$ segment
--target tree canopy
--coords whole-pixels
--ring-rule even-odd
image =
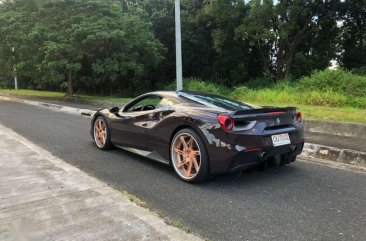
[[[22,87],[28,88],[63,90],[70,96],[74,92],[99,94],[134,93],[150,89],[154,89],[175,79],[174,0],[166,0],[5,0],[0,5],[0,84],[4,85],[16,73],[20,79]],[[264,78],[274,81],[280,81],[284,79],[294,79],[311,74],[315,70],[328,68],[331,60],[337,59],[341,66],[347,69],[357,69],[366,66],[366,0],[249,0],[182,0],[182,34],[184,74],[187,77],[199,77],[229,86],[233,86],[257,78]]]

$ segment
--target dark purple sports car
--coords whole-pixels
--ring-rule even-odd
[[[301,113],[292,107],[283,108],[269,107],[260,107],[235,101],[221,96],[199,92],[183,91],[176,92],[170,91],[161,91],[144,94],[136,98],[122,108],[117,107],[98,111],[92,119],[91,134],[98,148],[105,150],[115,146],[173,166],[174,170],[180,178],[188,182],[197,182],[205,180],[212,174],[230,172],[253,168],[262,168],[266,165],[284,165],[295,161],[297,155],[301,153],[304,145],[303,125]]]

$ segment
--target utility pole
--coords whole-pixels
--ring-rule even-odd
[[[17,78],[16,67],[14,67],[14,80],[15,90],[18,90],[18,83]],[[13,57],[15,60],[15,47],[12,47]]]
[[[183,82],[182,63],[182,57],[181,38],[181,29],[180,4],[180,0],[175,0],[175,22],[176,42],[176,71],[177,87],[177,91],[179,91],[183,90]]]

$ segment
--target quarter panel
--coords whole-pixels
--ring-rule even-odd
[[[212,118],[214,116],[211,116],[206,113],[195,113],[186,109],[183,111],[175,111],[173,112],[160,114],[158,111],[157,116],[158,115],[156,125],[150,130],[150,134],[149,138],[148,145],[149,150],[158,152],[161,156],[170,161],[170,143],[174,133],[178,129],[184,128],[188,127],[194,129],[203,139],[207,146],[207,140],[205,136],[204,131],[211,124],[207,124]]]

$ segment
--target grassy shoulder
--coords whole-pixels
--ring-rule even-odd
[[[22,96],[28,96],[37,97],[54,99],[59,98],[63,98],[65,95],[65,93],[49,91],[30,90],[24,89],[20,89],[16,90],[12,89],[0,89],[0,93],[3,94],[15,95]]]
[[[13,96],[26,97],[30,97],[43,99],[56,100],[64,100],[65,98],[65,93],[59,92],[48,91],[30,90],[22,89],[18,90],[6,89],[0,89],[0,94],[4,94]],[[97,102],[105,104],[120,104],[118,105],[124,104],[131,100],[131,98],[126,98],[110,96],[99,96],[81,95],[77,95],[73,97],[73,100],[80,100],[81,102],[85,101],[92,102]]]
[[[252,103],[258,105],[288,106],[296,106],[304,114],[304,118],[321,120],[328,121],[335,121],[350,122],[361,123],[366,124],[366,109],[362,109],[349,107],[335,107],[319,106],[296,104],[289,104],[286,100],[286,103],[281,102],[269,101],[259,101],[255,98],[248,99],[236,98],[242,101]],[[27,96],[44,98],[47,99],[54,99],[59,100],[64,98],[64,93],[58,92],[43,91],[29,90],[17,90],[0,89],[0,94],[10,94],[10,95],[27,97]],[[88,96],[83,95],[75,97],[75,99],[83,101],[88,101],[104,103],[112,103],[122,105],[128,102],[132,98],[127,98],[108,96]]]
[[[115,104],[122,105],[127,103],[132,99],[130,98],[119,97],[111,96],[95,96],[81,95],[74,98],[76,99],[93,102],[97,102],[109,104]]]
[[[280,103],[270,103],[256,102],[252,102],[253,104],[265,106],[267,105],[282,106],[280,107],[291,106],[295,106],[298,110],[302,112],[304,120],[309,119],[328,121],[349,122],[366,124],[366,109],[361,109],[349,107],[334,107],[318,106],[304,105],[294,104],[292,105]]]

